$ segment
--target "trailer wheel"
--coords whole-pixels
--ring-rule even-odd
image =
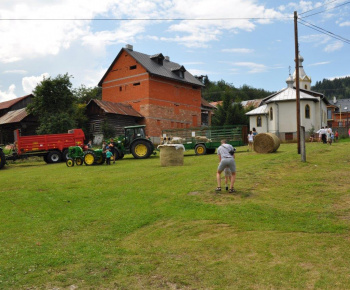
[[[95,162],[96,164],[100,165],[104,163],[105,161],[105,157],[102,153],[101,156],[96,159]]]
[[[75,165],[81,166],[79,165],[83,165],[83,159],[81,157],[77,157],[75,163],[77,164]]]
[[[5,155],[1,149],[0,150],[0,169],[4,167],[6,160],[5,159]]]
[[[67,149],[63,150],[62,155],[63,162],[64,161],[68,160],[69,156],[68,153],[69,155],[69,151],[70,150]]]
[[[206,151],[206,147],[202,144],[198,144],[195,148],[195,154],[198,155],[205,155],[207,150]]]
[[[207,154],[214,154],[216,149],[215,148],[211,148],[206,150]]]
[[[150,144],[147,141],[143,140],[137,140],[132,144],[131,151],[132,155],[137,159],[145,159],[149,157],[151,155],[152,151]]]
[[[73,167],[74,165],[74,160],[72,158],[68,158],[66,161],[66,166],[69,167]]]
[[[95,161],[95,157],[93,153],[91,152],[87,152],[84,156],[84,161],[85,165],[89,166],[93,165]]]
[[[47,155],[47,162],[50,163],[57,163],[61,161],[61,153],[58,151],[50,151]]]

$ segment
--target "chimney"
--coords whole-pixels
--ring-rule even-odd
[[[335,96],[333,98],[333,103],[336,104],[337,100]]]
[[[133,45],[127,44],[126,44],[125,48],[129,50],[133,51]]]
[[[165,56],[165,60],[168,61],[170,61],[170,57],[169,56]]]

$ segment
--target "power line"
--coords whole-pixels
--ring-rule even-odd
[[[303,25],[329,36],[346,43],[349,44],[350,44],[350,40],[343,37],[335,34],[329,31],[317,26],[305,21],[306,20],[300,19],[299,18],[298,22]]]
[[[350,3],[350,1],[347,2],[339,5],[338,5],[328,9],[326,9],[322,11],[318,12],[308,15],[307,15],[301,18],[306,18],[311,16],[319,14],[333,9],[346,5]]]
[[[285,17],[248,17],[226,18],[4,18],[0,19],[0,21],[213,21],[242,20],[273,20],[290,19],[294,17]]]
[[[329,2],[328,2],[315,8],[311,9],[299,14],[299,16],[314,10],[318,9],[322,7],[330,4],[334,2],[338,1],[340,0],[334,0]]]

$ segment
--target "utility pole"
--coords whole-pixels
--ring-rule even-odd
[[[297,11],[294,11],[294,24],[295,44],[295,59],[296,79],[296,107],[297,117],[296,115],[297,123],[297,141],[298,147],[297,145],[299,155],[301,153],[300,140],[300,99],[299,78],[299,53],[298,36],[298,32],[297,21],[298,17],[297,15]]]

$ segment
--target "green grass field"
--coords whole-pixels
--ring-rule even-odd
[[[218,163],[217,155],[196,156],[191,152],[185,152],[184,166],[172,167],[160,167],[159,157],[152,157],[146,160],[136,160],[128,157],[110,166],[75,166],[68,169],[65,164],[46,165],[43,161],[30,161],[11,163],[0,171],[0,289],[183,289],[350,289],[350,283],[350,172],[350,142],[340,142],[331,146],[315,143],[307,143],[307,163],[302,163],[295,144],[283,144],[275,154],[258,154],[246,151],[247,147],[239,147],[236,155],[237,171],[236,194],[215,193],[215,174]]]

